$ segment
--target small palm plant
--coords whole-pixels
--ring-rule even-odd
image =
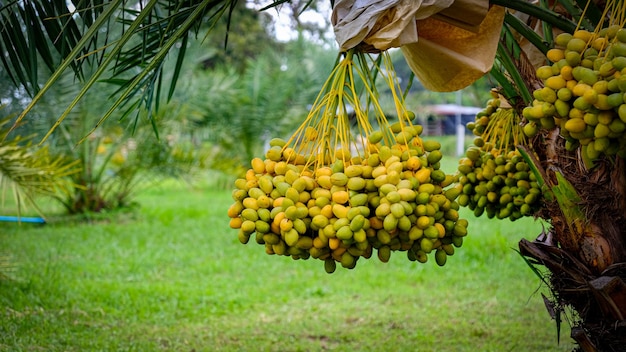
[[[61,194],[68,194],[73,186],[69,178],[80,171],[79,162],[63,157],[53,157],[48,148],[33,145],[28,137],[15,136],[10,139],[5,138],[10,128],[11,116],[0,119],[0,200],[4,203],[7,196],[12,196],[19,217],[26,206],[32,206],[39,214],[43,215],[35,200],[39,196],[57,197]]]

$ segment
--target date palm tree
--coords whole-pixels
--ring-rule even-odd
[[[572,337],[583,351],[616,351],[622,349],[626,341],[626,238],[624,230],[626,183],[624,178],[626,167],[621,153],[590,157],[588,141],[602,137],[589,125],[592,139],[580,143],[571,134],[564,122],[557,121],[555,126],[544,125],[527,146],[521,148],[543,187],[544,203],[541,210],[535,215],[550,222],[551,226],[534,241],[521,240],[519,244],[521,254],[539,275],[541,267],[546,269],[540,276],[549,286],[553,294],[553,298],[545,298],[547,308],[559,327],[564,312],[571,311]],[[529,15],[526,22],[510,13],[506,15],[493,73],[502,87],[502,92],[528,124],[534,123],[524,109],[539,105],[541,88],[556,88],[538,73],[548,67],[580,67],[576,61],[562,59],[554,53],[561,53],[558,48],[564,45],[563,38],[571,38],[560,33],[579,35],[591,33],[591,38],[604,38],[609,26],[616,30],[623,25],[624,6],[622,1],[541,1],[536,5],[520,1],[492,0],[494,4],[502,5]],[[599,52],[596,66],[589,69],[596,75],[602,62],[611,62],[611,58]],[[592,113],[602,108],[617,119],[618,106],[611,110],[598,104],[589,108]],[[543,59],[533,64],[529,58],[529,47]],[[565,122],[570,117],[562,111],[558,115]],[[619,71],[615,77],[603,73],[607,81],[620,76]],[[524,48],[521,44],[522,40],[533,45]],[[566,97],[556,98],[561,103],[568,101]],[[594,56],[590,56],[586,64],[593,63]],[[608,54],[607,46],[599,48]],[[574,80],[583,81],[577,74]]]
[[[0,52],[3,66],[16,86],[20,86],[33,99],[15,121],[28,120],[28,113],[68,69],[85,85],[51,127],[44,139],[56,129],[86,92],[104,82],[118,86],[109,108],[93,128],[97,128],[116,111],[121,110],[127,115],[141,110],[159,110],[160,95],[171,97],[174,91],[188,40],[202,28],[213,28],[219,19],[237,21],[231,17],[237,0],[170,1],[149,0],[141,2],[123,1],[74,0],[70,2],[24,1],[0,2]],[[547,197],[542,211],[536,215],[551,220],[551,227],[543,237],[550,240],[520,241],[520,252],[534,270],[544,266],[548,273],[540,275],[554,292],[554,298],[545,300],[558,325],[565,307],[571,307],[576,315],[572,335],[583,351],[620,350],[626,343],[626,237],[625,233],[626,165],[621,157],[599,159],[591,169],[579,152],[566,148],[564,139],[558,136],[558,127],[539,133],[525,151],[529,162],[543,183]],[[501,40],[492,75],[498,82],[503,96],[522,114],[523,108],[534,103],[533,92],[544,84],[537,76],[521,42],[531,43],[535,51],[545,56],[555,44],[554,33],[574,33],[579,27],[593,31],[606,25],[606,2],[587,0],[540,0],[537,4],[515,0],[490,0],[491,4],[505,7],[527,15],[525,19],[510,12],[505,17]],[[172,80],[164,79],[164,59],[178,47]],[[40,68],[53,72],[45,83],[40,82]],[[93,72],[85,71],[86,63],[98,68]],[[293,1],[275,0],[271,7]],[[582,224],[579,230],[573,230],[572,224]]]

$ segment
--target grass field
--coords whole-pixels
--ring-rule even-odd
[[[0,223],[0,260],[12,264],[4,271],[12,280],[0,280],[0,351],[572,351],[568,326],[564,322],[558,344],[555,322],[549,317],[541,297],[547,290],[514,250],[522,237],[533,238],[543,226],[529,218],[514,222],[477,219],[467,212],[461,214],[470,221],[470,235],[444,267],[438,267],[432,260],[425,264],[410,262],[403,253],[394,253],[389,263],[361,259],[354,270],[339,268],[331,275],[325,273],[322,262],[317,260],[299,261],[265,254],[263,247],[253,243],[240,245],[235,231],[229,228],[226,210],[231,203],[230,192],[211,190],[205,187],[191,188],[172,184],[143,193],[138,200],[142,207],[133,212],[99,217],[88,223],[58,221],[43,225]]]

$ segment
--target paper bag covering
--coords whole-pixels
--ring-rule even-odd
[[[466,87],[491,70],[494,61],[504,17],[505,9],[499,6],[491,6],[486,15],[474,32],[457,26],[442,18],[431,17],[416,21],[419,41],[403,45],[401,49],[409,66],[424,87],[432,91],[447,92],[459,90]],[[482,1],[473,1],[477,3]]]
[[[337,41],[343,52],[358,46],[360,51],[377,52],[396,47],[400,47],[411,69],[426,88],[433,91],[449,92],[461,89],[469,85],[489,71],[493,64],[504,17],[504,8],[499,6],[490,6],[488,0],[337,0],[331,17]]]
[[[373,48],[380,51],[418,41],[418,34],[415,19],[427,18],[451,5],[455,0],[337,0],[331,18],[337,42],[341,50],[346,51],[359,45]]]

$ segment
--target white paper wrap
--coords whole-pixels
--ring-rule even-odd
[[[451,5],[455,0],[338,0],[335,4],[331,20],[333,25],[336,38],[341,50],[345,51],[363,43],[370,45],[379,50],[386,50],[393,47],[399,47],[405,44],[417,42],[418,34],[415,20],[429,17]]]
[[[489,71],[493,64],[504,17],[505,8],[497,6],[490,6],[488,0],[337,0],[331,17],[337,41],[342,51],[346,51],[360,45],[365,51],[381,51],[396,47],[401,48],[409,66],[427,89],[435,91],[453,91],[461,89],[469,85]]]

